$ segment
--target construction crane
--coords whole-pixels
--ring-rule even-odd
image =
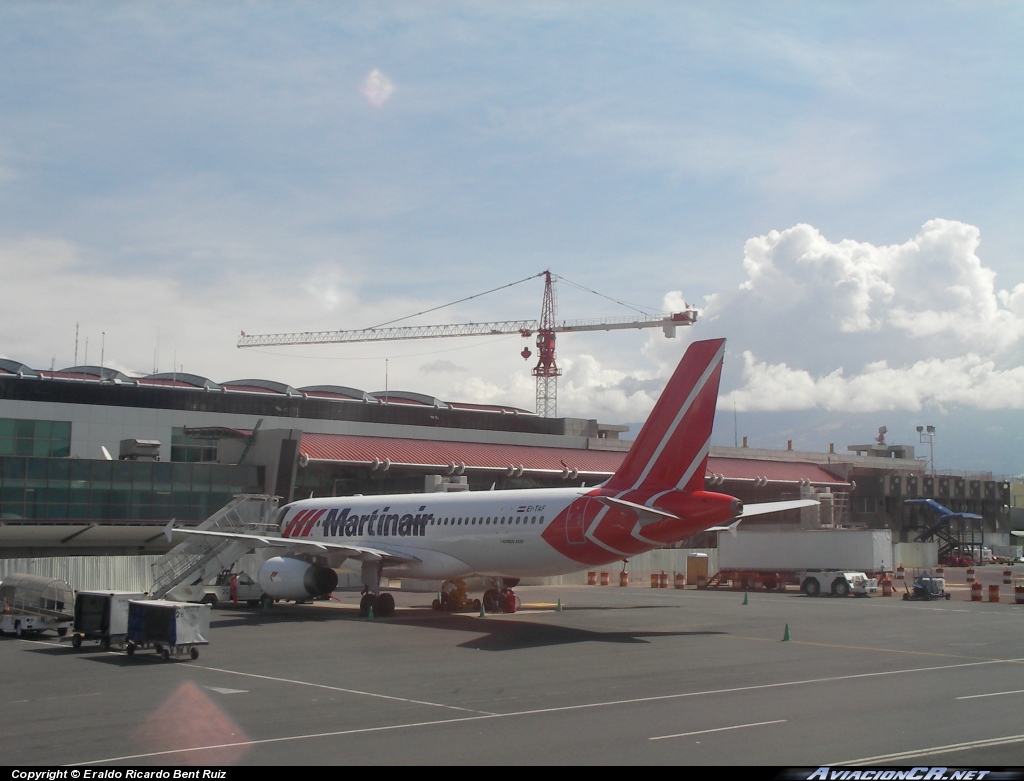
[[[243,331],[237,344],[239,348],[383,341],[514,334],[529,338],[535,333],[538,361],[532,372],[536,380],[536,413],[542,417],[555,417],[557,413],[557,377],[562,373],[556,363],[556,333],[602,331],[661,327],[667,338],[675,338],[677,327],[696,323],[697,311],[690,308],[675,313],[651,315],[640,314],[627,317],[556,321],[553,275],[548,270],[529,278],[544,276],[545,284],[540,319],[422,326],[384,326],[355,330],[314,331],[272,334],[247,334]],[[528,361],[532,354],[528,347],[522,350],[521,356]]]

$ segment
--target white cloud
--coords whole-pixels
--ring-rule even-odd
[[[864,366],[860,373],[847,378],[841,368],[824,375],[813,375],[808,370],[792,368],[785,363],[770,364],[756,359],[750,351],[743,351],[743,387],[724,395],[723,404],[734,405],[738,411],[777,411],[819,408],[853,413],[892,410],[917,411],[927,407],[942,409],[948,405],[963,405],[985,410],[1008,409],[1024,409],[1024,366],[1001,370],[991,361],[974,354],[944,360],[935,358],[919,361],[909,366],[894,368],[883,360]]]
[[[740,343],[743,359],[741,387],[727,395],[741,410],[777,410],[819,408],[841,411],[916,410],[929,405],[963,405],[981,409],[1007,409],[1024,407],[1024,368],[1020,367],[1024,333],[1024,284],[1005,291],[996,288],[996,274],[978,258],[980,229],[961,222],[938,219],[927,221],[915,237],[902,244],[883,246],[849,240],[833,242],[807,224],[749,239],[745,244],[743,265],[748,277],[738,291],[710,296],[704,315]]]

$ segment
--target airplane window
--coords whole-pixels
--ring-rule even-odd
[[[537,518],[536,516],[532,516],[531,520],[531,524],[536,524],[537,520]]]
[[[515,521],[516,525],[520,524],[521,520],[521,516],[517,516]]]

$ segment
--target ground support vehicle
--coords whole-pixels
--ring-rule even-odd
[[[198,646],[209,644],[210,606],[206,604],[175,602],[160,600],[134,600],[129,603],[128,626],[125,647],[125,651],[130,657],[139,649],[151,648],[165,660],[175,657],[187,656],[194,660],[199,656]]]
[[[131,600],[145,599],[147,595],[142,592],[116,591],[79,591],[76,596],[72,640],[73,648],[80,649],[84,640],[97,641],[104,650],[124,646],[128,627],[129,604]]]
[[[463,610],[472,610],[479,611],[481,607],[481,600],[468,597],[465,581],[459,579],[446,581],[442,584],[438,599],[433,600],[432,605],[433,610],[442,610],[450,612],[457,612]]]
[[[22,573],[14,573],[6,577],[0,587],[0,610],[0,634],[13,634],[17,636],[51,630],[64,637],[73,621],[73,616],[64,609],[73,603],[73,591],[66,582],[49,577]]]
[[[868,578],[863,572],[841,571],[826,571],[807,571],[798,574],[801,590],[808,596],[817,596],[824,593],[837,597],[845,597],[851,595],[864,597],[879,590],[877,578]]]
[[[834,529],[783,531],[741,530],[736,535],[721,533],[718,538],[718,558],[719,570],[709,581],[709,587],[729,585],[736,589],[753,590],[762,588],[772,590],[794,585],[808,593],[865,594],[877,589],[878,576],[893,570],[893,558],[891,532],[887,530],[858,530]]]
[[[905,592],[903,596],[903,601],[928,601],[942,599],[950,600],[951,596],[949,592],[945,591],[945,578],[934,576],[930,573],[922,573],[915,576],[912,589],[905,583]]]

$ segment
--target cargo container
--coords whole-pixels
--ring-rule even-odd
[[[765,588],[770,590],[795,585],[809,595],[828,593],[838,596],[867,593],[877,590],[877,578],[893,569],[891,532],[887,530],[861,530],[838,529],[781,531],[741,530],[735,536],[725,533],[718,535],[718,570],[710,585],[730,585],[735,588],[750,589]]]

